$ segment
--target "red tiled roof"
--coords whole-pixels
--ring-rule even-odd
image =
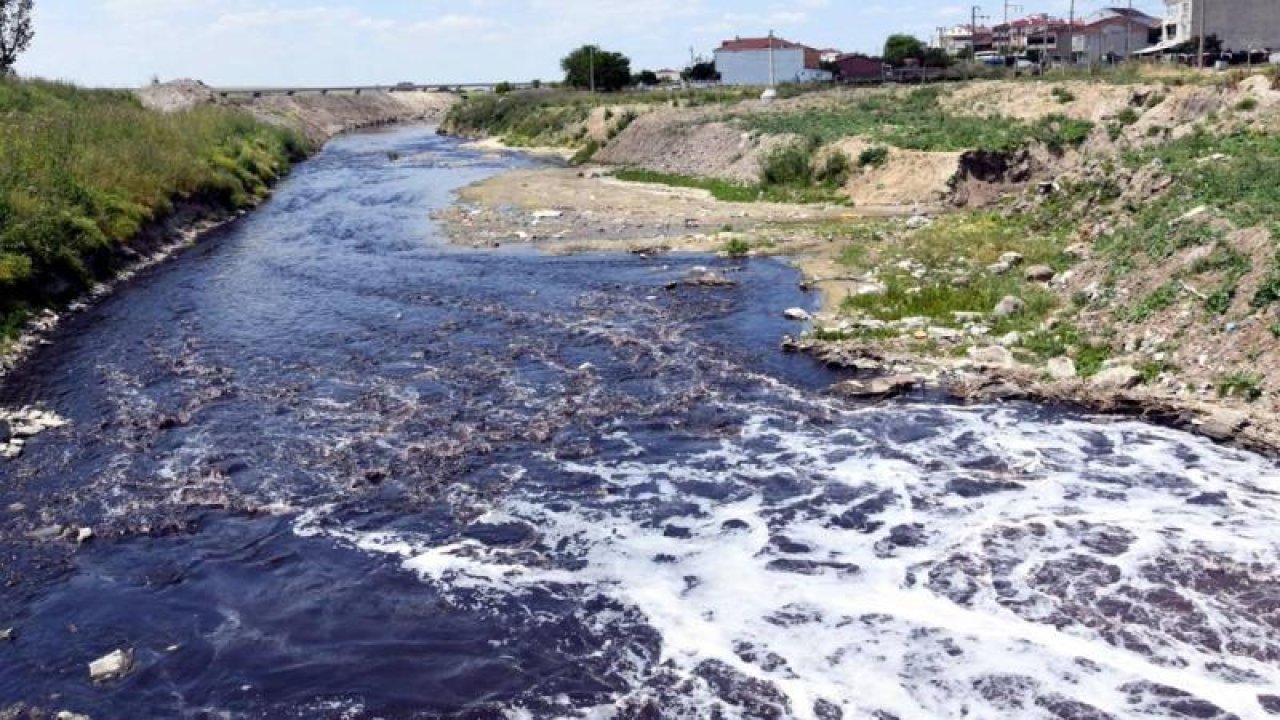
[[[765,37],[761,38],[742,38],[724,41],[719,49],[721,51],[736,52],[740,51],[767,50],[770,46],[770,38]],[[777,49],[812,49],[799,44],[775,37],[772,41],[772,48]]]

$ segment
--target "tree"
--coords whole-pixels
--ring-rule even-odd
[[[714,61],[700,60],[680,73],[683,79],[690,82],[714,82],[720,80],[720,74],[717,72]]]
[[[605,91],[617,91],[627,86],[631,80],[630,60],[620,53],[607,51],[593,45],[586,45],[572,52],[562,60],[561,65],[566,74],[565,82],[568,86],[579,89],[593,88]]]
[[[659,79],[656,73],[650,70],[643,70],[640,73],[633,77],[633,84],[644,86],[655,86],[659,84]]]
[[[27,49],[34,35],[31,17],[34,0],[0,0],[0,76],[11,73],[19,55]]]
[[[902,67],[908,59],[921,59],[925,52],[924,45],[914,36],[902,34],[890,35],[886,42],[884,52],[884,61],[896,67]]]
[[[941,48],[926,48],[922,58],[922,64],[927,67],[936,68],[950,68],[954,63],[954,58]]]

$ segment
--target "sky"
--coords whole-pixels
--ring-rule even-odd
[[[816,47],[876,53],[889,33],[909,32],[926,40],[940,26],[969,22],[970,7],[947,0],[491,0],[36,0],[36,39],[18,64],[19,73],[106,87],[131,87],[159,79],[196,78],[216,87],[375,85],[408,81],[424,84],[560,79],[559,59],[573,48],[589,42],[628,55],[635,70],[684,67],[692,54],[707,56],[725,39],[765,35],[771,28],[784,38]],[[1045,12],[1066,17],[1071,0],[1017,0],[1012,15]],[[1119,2],[1100,0],[1075,0],[1077,14],[1083,16]],[[982,13],[996,21],[1003,19],[1004,1],[983,0]],[[1135,7],[1160,16],[1163,0],[1135,0]]]

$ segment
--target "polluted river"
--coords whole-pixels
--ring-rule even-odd
[[[1164,428],[1032,405],[959,407],[928,395],[876,406],[834,398],[823,390],[845,376],[777,349],[780,336],[797,328],[779,310],[816,305],[785,263],[692,255],[547,257],[527,250],[450,247],[429,218],[462,186],[534,161],[476,152],[422,127],[340,137],[281,184],[270,202],[72,317],[3,384],[0,407],[37,407],[66,422],[29,438],[20,457],[0,463],[0,705],[114,718],[1258,718],[1280,713],[1280,474],[1274,461]],[[738,281],[730,287],[676,285],[699,265]],[[117,650],[126,666],[118,676],[91,678],[89,664]]]

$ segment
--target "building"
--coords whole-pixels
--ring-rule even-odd
[[[779,38],[738,38],[725,42],[714,52],[716,69],[724,85],[767,86],[770,82],[770,56],[772,55],[773,77],[778,84],[790,83],[827,82],[833,80],[833,74],[821,68],[821,52],[815,49]]]
[[[1215,36],[1221,41],[1223,50],[1241,51],[1266,49],[1275,50],[1280,49],[1280,2],[1272,0],[1166,0],[1167,7],[1161,46],[1165,48],[1173,47],[1199,37],[1202,11],[1205,37]]]
[[[660,83],[671,84],[680,83],[682,79],[680,71],[667,68],[656,71],[656,74]]]
[[[993,27],[993,40],[997,48],[1007,53],[1019,55],[1033,53],[1046,62],[1072,62],[1075,58],[1073,53],[1074,37],[1083,25],[1078,21],[1074,24],[1067,20],[1052,17],[1046,14],[1038,14]]]
[[[878,82],[884,79],[884,63],[882,59],[859,54],[842,54],[833,62],[838,70],[837,74],[840,81],[850,83]]]
[[[833,48],[819,50],[819,58],[821,63],[834,63],[845,54],[844,52]]]
[[[936,46],[952,56],[988,51],[995,49],[995,38],[993,29],[985,26],[957,25],[949,28],[940,28]]]
[[[1154,31],[1158,36],[1161,20],[1129,8],[1106,8],[1087,19],[1073,36],[1073,47],[1077,61],[1091,63],[1112,62],[1129,57],[1151,45]]]

